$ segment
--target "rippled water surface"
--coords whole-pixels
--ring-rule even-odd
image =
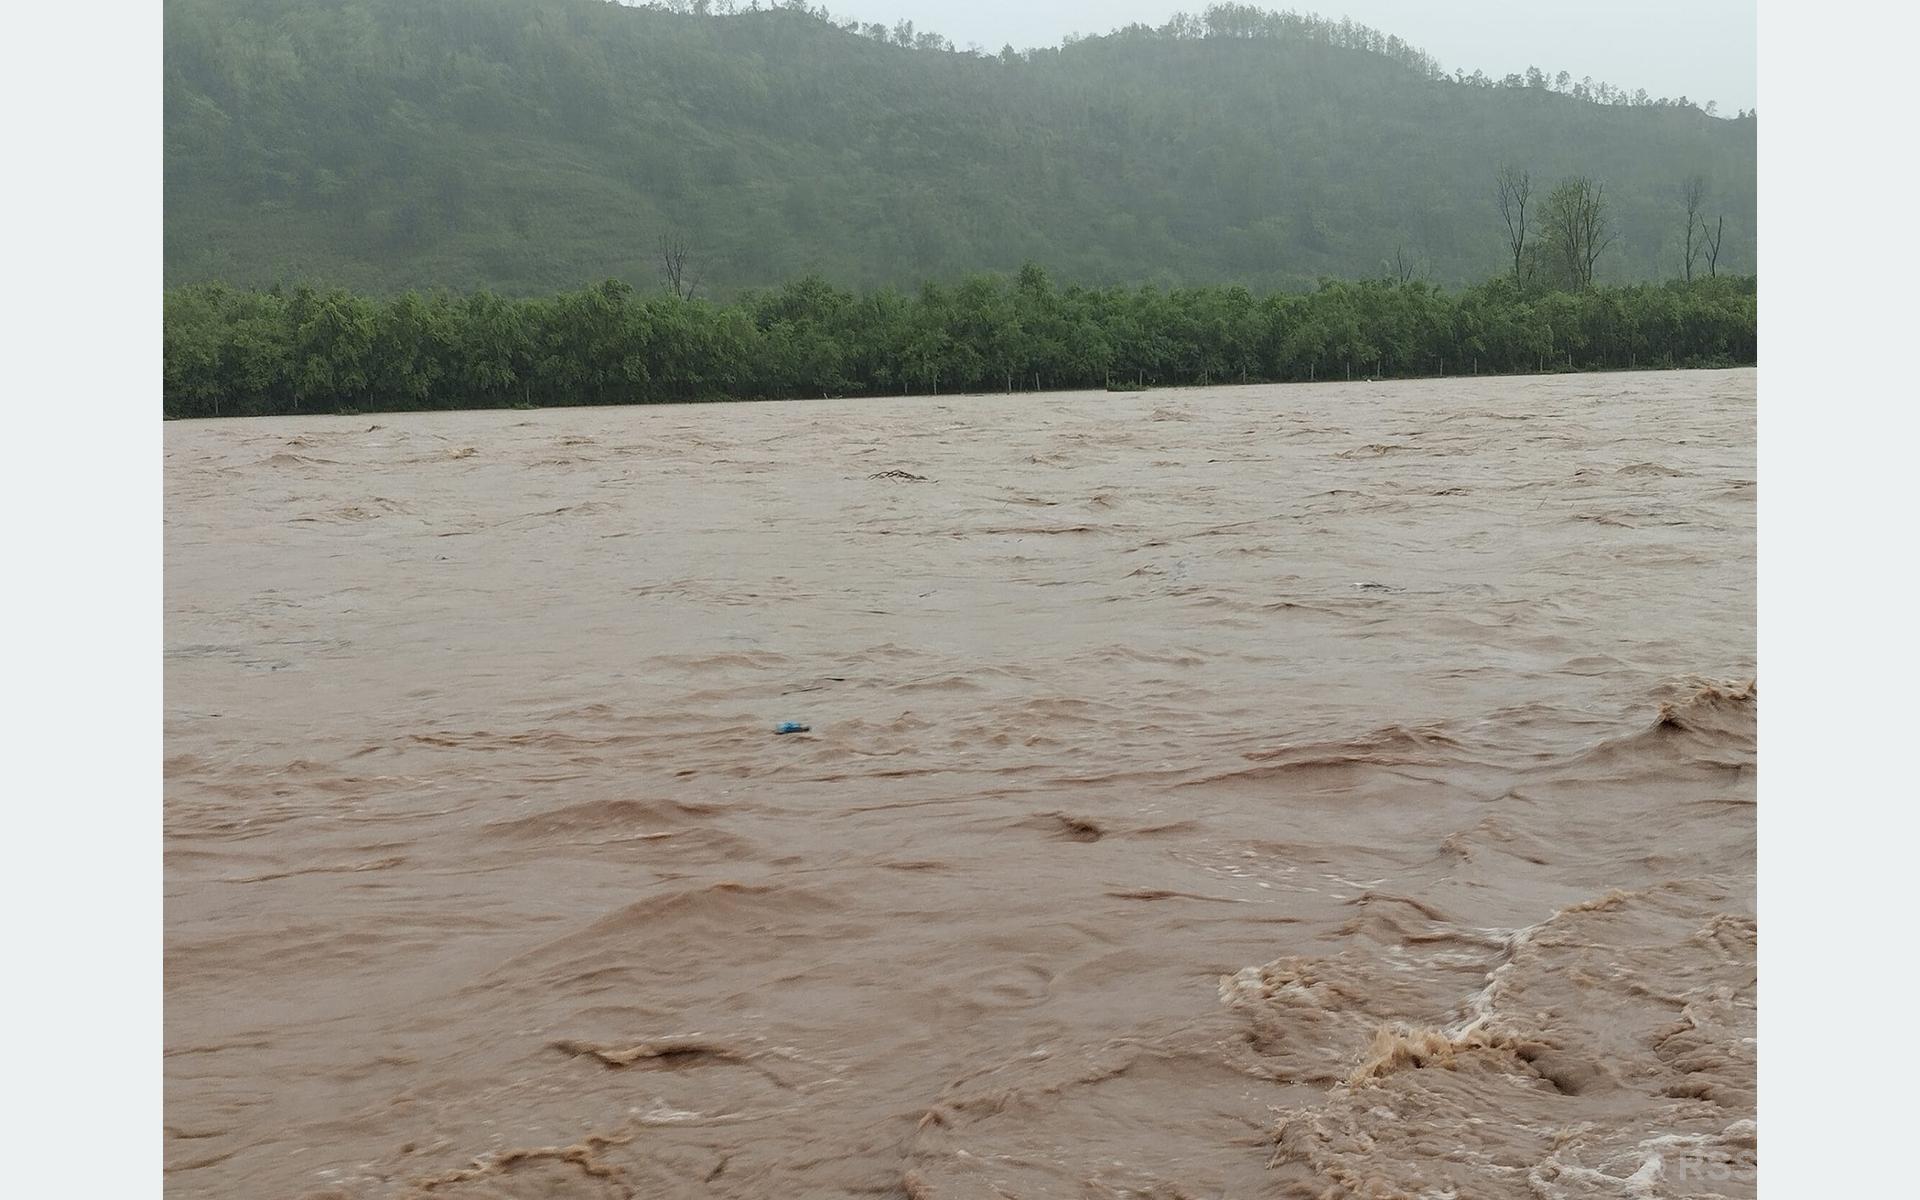
[[[1754,373],[1739,371],[1085,394],[182,422],[166,428],[167,1190],[177,1197],[762,1197],[1747,1196],[1754,1191]]]

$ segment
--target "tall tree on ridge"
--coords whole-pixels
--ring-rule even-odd
[[[1699,239],[1705,233],[1704,222],[1701,214],[1706,188],[1705,178],[1694,174],[1683,182],[1681,190],[1681,197],[1685,210],[1686,226],[1684,252],[1684,278],[1691,283],[1696,261],[1703,246]]]
[[[698,285],[698,278],[692,271],[690,260],[691,251],[683,235],[662,233],[659,238],[658,250],[670,292],[677,298],[691,301]]]
[[[1724,216],[1722,213],[1711,232],[1707,230],[1703,219],[1702,229],[1705,240],[1705,245],[1710,277],[1717,275],[1717,260],[1719,256],[1724,228]]]
[[[1514,282],[1520,283],[1527,230],[1526,210],[1531,196],[1531,182],[1529,173],[1506,166],[1501,168],[1496,179],[1498,206],[1507,228],[1507,243],[1512,257]]]
[[[1592,286],[1596,261],[1617,237],[1604,196],[1604,186],[1585,176],[1574,176],[1563,181],[1548,197],[1543,215],[1544,236],[1556,261],[1570,283],[1583,290]]]

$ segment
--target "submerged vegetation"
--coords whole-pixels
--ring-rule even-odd
[[[1663,283],[1548,291],[1507,277],[1455,292],[1416,280],[1327,281],[1311,292],[1258,294],[1234,285],[1177,289],[1059,286],[1037,265],[1010,277],[975,275],[955,285],[851,293],[813,276],[718,304],[671,289],[643,296],[618,280],[538,299],[408,292],[387,299],[305,286],[250,291],[207,283],[168,291],[165,301],[164,412],[171,417],[1091,388],[1263,381],[1301,381],[1586,369],[1745,364],[1756,357],[1755,280],[1724,275]]]

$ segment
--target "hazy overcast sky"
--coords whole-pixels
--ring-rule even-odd
[[[1482,70],[1497,77],[1535,65],[1552,75],[1562,70],[1661,96],[1686,96],[1700,104],[1716,99],[1725,111],[1756,106],[1756,20],[1754,0],[1301,0],[1267,0],[1262,7],[1311,11],[1336,19],[1344,15],[1398,36],[1430,53],[1448,69]],[[992,51],[1009,42],[1019,48],[1056,44],[1066,32],[1101,33],[1136,20],[1159,26],[1175,11],[1203,11],[1208,0],[824,0],[835,16],[888,23],[906,17],[920,29],[942,33],[962,49],[972,42]]]

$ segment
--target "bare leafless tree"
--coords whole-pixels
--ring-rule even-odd
[[[1724,229],[1724,215],[1720,215],[1713,228],[1709,231],[1703,219],[1701,225],[1710,277],[1717,274],[1717,261],[1721,246]]]
[[[1703,247],[1702,238],[1706,231],[1701,213],[1706,190],[1705,177],[1695,175],[1682,182],[1681,197],[1685,210],[1686,226],[1684,252],[1684,278],[1691,283],[1696,262]]]
[[[1571,283],[1581,288],[1591,287],[1598,258],[1617,237],[1604,196],[1604,187],[1586,176],[1576,176],[1563,181],[1549,196],[1542,215],[1543,234],[1558,265]]]
[[[678,298],[684,300],[692,300],[699,282],[691,264],[691,252],[685,238],[681,235],[664,233],[659,236],[658,250],[669,291]]]
[[[1402,246],[1396,249],[1393,259],[1389,265],[1390,277],[1394,282],[1403,285],[1412,281],[1416,272],[1415,263]]]
[[[1581,215],[1584,256],[1583,282],[1585,286],[1592,287],[1595,265],[1600,254],[1616,240],[1618,234],[1612,227],[1610,214],[1605,201],[1603,185],[1595,184]]]
[[[1510,165],[1501,168],[1497,177],[1497,198],[1499,209],[1507,228],[1507,242],[1512,258],[1515,283],[1520,282],[1527,232],[1527,208],[1531,193],[1530,173],[1522,171],[1517,172]]]

